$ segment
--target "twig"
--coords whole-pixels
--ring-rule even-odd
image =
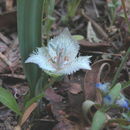
[[[121,57],[123,55],[119,54],[115,54],[103,52],[97,51],[91,51],[88,50],[84,51],[81,52],[85,52],[94,54],[105,55],[103,54],[108,55]]]
[[[2,59],[9,67],[13,64],[7,59],[7,57],[0,52],[0,59]]]
[[[92,0],[93,6],[95,10],[95,12],[97,16],[98,19],[99,17],[99,12],[98,11],[94,0]]]
[[[12,74],[0,74],[0,76],[11,77],[20,79],[25,80],[25,76],[24,75]]]

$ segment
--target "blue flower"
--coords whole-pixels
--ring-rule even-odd
[[[77,57],[77,55],[79,51],[79,45],[77,41],[73,39],[68,29],[66,28],[59,36],[55,37],[49,41],[47,46],[45,47],[37,48],[37,50],[33,52],[30,56],[25,62],[26,63],[32,63],[36,64],[43,70],[49,74],[60,75],[68,74],[72,74],[72,73],[77,71],[80,69],[86,69],[91,70],[90,63],[90,57],[92,56],[81,56]]]
[[[103,98],[103,102],[107,105],[109,105],[113,104],[113,100],[111,95],[107,95]]]
[[[117,102],[115,103],[121,107],[125,108],[129,110],[130,110],[129,103],[127,99],[123,98],[120,99],[116,101]]]
[[[96,86],[96,88],[100,89],[101,91],[105,93],[109,92],[110,84],[111,83],[107,83],[101,84],[103,83],[97,83]]]

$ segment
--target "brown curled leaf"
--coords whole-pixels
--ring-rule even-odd
[[[86,74],[84,80],[84,87],[85,99],[89,100],[93,100],[93,101],[97,100],[101,101],[100,96],[97,97],[97,93],[99,95],[96,91],[95,85],[103,80],[104,82],[108,82],[112,77],[112,71],[114,70],[112,70],[114,63],[112,60],[100,60],[98,61],[92,65],[92,70],[90,71],[86,71]]]
[[[77,94],[81,92],[82,90],[81,85],[79,83],[73,82],[74,83],[70,83],[70,86],[68,91],[73,94]]]

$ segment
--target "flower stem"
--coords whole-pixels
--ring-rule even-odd
[[[130,46],[127,51],[120,64],[113,79],[112,84],[112,88],[114,86],[118,78],[124,64],[127,60],[128,57],[130,53]],[[130,26],[128,18],[125,4],[125,0],[121,0],[123,9],[124,11],[125,18],[126,22],[128,25],[128,31],[130,34]]]
[[[45,90],[51,86],[56,82],[58,78],[56,77],[51,77],[49,83],[44,86],[43,92],[45,92]]]
[[[112,82],[112,88],[114,86],[118,78],[124,64],[127,60],[128,57],[130,53],[130,46],[127,51],[120,64],[117,70]]]
[[[124,89],[130,86],[130,80],[122,84],[123,89]]]

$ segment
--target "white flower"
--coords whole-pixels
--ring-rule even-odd
[[[92,56],[81,56],[77,57],[77,56],[79,49],[79,44],[72,38],[70,33],[68,29],[66,28],[59,36],[55,37],[49,41],[47,47],[45,47],[37,48],[37,50],[33,52],[30,56],[25,62],[26,63],[34,63],[36,64],[42,69],[46,72],[52,73],[58,75],[69,74],[73,74],[71,73],[75,72],[80,69],[91,69],[90,64],[90,60],[88,59]]]

